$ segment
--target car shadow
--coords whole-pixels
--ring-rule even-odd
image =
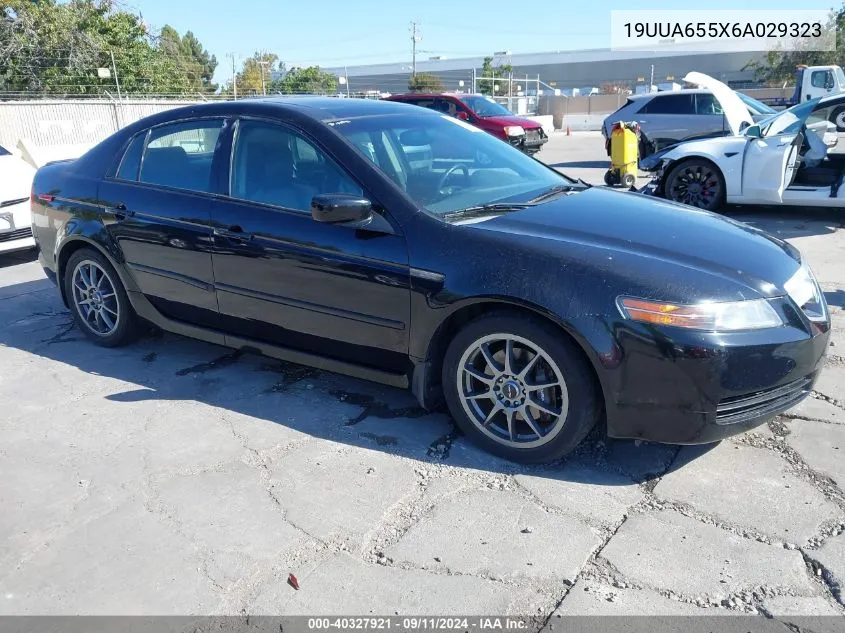
[[[834,306],[840,308],[845,309],[845,291],[838,289],[834,291],[824,291],[825,298],[829,306]]]
[[[8,253],[0,253],[0,269],[18,265],[30,262],[37,260],[37,251],[34,247],[30,249]]]
[[[145,403],[170,402],[177,406],[195,402],[265,422],[269,429],[276,425],[315,437],[426,462],[506,474],[521,474],[563,481],[612,487],[646,483],[676,469],[680,447],[607,438],[600,424],[573,454],[554,463],[532,466],[520,465],[492,456],[465,439],[445,411],[427,412],[419,407],[410,392],[196,341],[150,329],[133,344],[118,348],[95,347],[74,325],[70,315],[50,281],[39,279],[0,288],[0,318],[6,325],[0,332],[0,346],[20,350],[52,363],[37,372],[82,371],[89,375],[92,382],[81,387],[91,397],[127,405],[122,415],[132,418]],[[16,398],[16,404],[23,408],[27,403]],[[35,394],[36,403],[46,396]],[[716,445],[701,448],[705,452]]]
[[[845,228],[845,209],[813,207],[765,206],[733,206],[729,205],[719,210],[721,214],[763,230],[784,240],[803,237],[832,234],[841,228]]]

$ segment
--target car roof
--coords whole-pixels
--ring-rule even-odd
[[[397,98],[407,98],[411,97],[418,98],[429,98],[442,97],[444,96],[458,98],[458,99],[473,96],[484,96],[479,94],[473,93],[443,92],[411,92],[409,93],[403,93],[391,95],[388,99],[396,97]]]
[[[712,94],[712,91],[708,89],[694,88],[684,88],[686,89],[660,91],[656,92],[632,95],[629,95],[629,98],[636,100],[647,98],[653,98],[667,95],[678,94]]]

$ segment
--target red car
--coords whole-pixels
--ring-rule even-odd
[[[539,151],[549,139],[538,122],[515,115],[491,98],[483,95],[447,93],[409,93],[386,97],[387,100],[408,103],[439,111],[467,122],[509,143],[530,155]]]

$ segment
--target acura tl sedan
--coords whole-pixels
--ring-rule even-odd
[[[36,173],[32,195],[33,225],[41,262],[81,330],[98,346],[128,343],[142,320],[174,333],[412,390],[423,409],[446,405],[463,432],[489,451],[519,462],[546,462],[570,452],[601,419],[610,436],[674,443],[708,443],[757,426],[805,398],[816,380],[828,343],[830,323],[824,298],[809,266],[791,245],[753,228],[704,211],[634,193],[610,191],[570,179],[464,121],[418,107],[386,101],[300,97],[205,104],[167,111],[125,127],[78,159],[45,165]],[[411,164],[405,149],[431,146],[432,159]]]

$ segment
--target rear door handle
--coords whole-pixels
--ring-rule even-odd
[[[237,226],[233,226],[228,229],[213,228],[213,235],[217,237],[221,237],[235,241],[239,241],[243,242],[251,240],[254,237],[250,234],[244,233],[241,228]]]
[[[131,217],[135,213],[127,209],[126,205],[122,203],[118,203],[112,206],[107,206],[104,208],[107,213],[113,214],[115,218],[119,221],[125,220],[127,217]]]

